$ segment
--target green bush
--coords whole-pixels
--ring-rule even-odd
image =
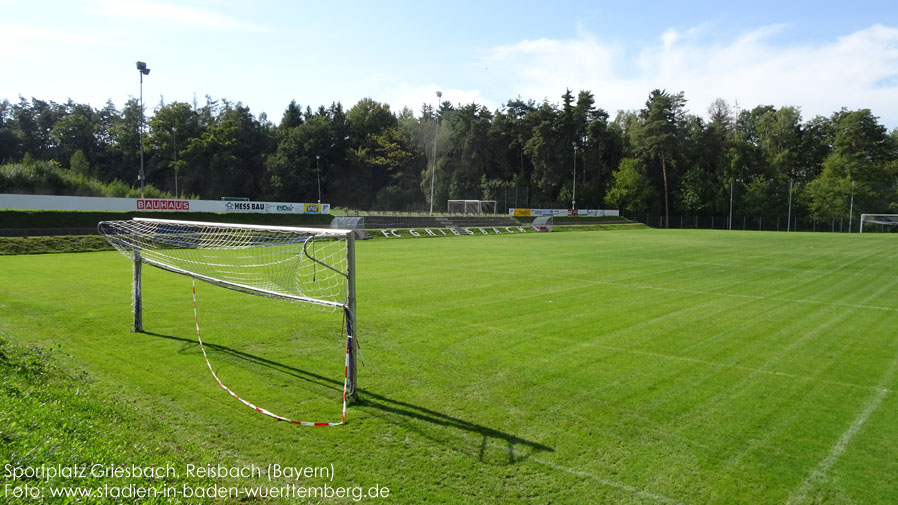
[[[5,255],[32,254],[61,253],[88,252],[111,250],[111,245],[100,235],[81,235],[79,236],[45,236],[23,237],[0,237],[0,256]]]
[[[54,161],[42,161],[26,160],[21,163],[11,163],[0,166],[0,193],[35,194],[113,197],[140,197],[140,188],[132,188],[120,180],[115,180],[107,184],[85,174],[90,169],[72,170],[64,168]],[[151,198],[172,198],[171,194],[148,184],[144,189],[145,196]]]

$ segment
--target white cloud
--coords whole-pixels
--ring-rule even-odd
[[[670,91],[685,91],[691,112],[702,114],[714,99],[722,97],[747,109],[760,104],[793,105],[801,108],[806,120],[818,114],[828,115],[842,107],[871,109],[890,128],[898,127],[898,28],[877,25],[840,37],[828,43],[783,45],[772,41],[774,36],[788,31],[788,25],[771,25],[738,35],[723,43],[706,41],[702,27],[682,32],[670,29],[659,36],[656,43],[634,51],[626,51],[614,44],[605,43],[582,31],[577,38],[568,40],[539,39],[493,48],[482,61],[499,71],[503,81],[495,83],[512,97],[519,94],[525,98],[548,98],[555,103],[566,88],[590,90],[595,94],[597,105],[611,111],[641,108],[651,89],[664,88]]]
[[[0,25],[0,43],[10,43],[17,42],[23,45],[29,45],[36,42],[45,43],[73,43],[110,46],[118,43],[109,40],[85,36],[79,34],[51,29],[27,27],[28,26]]]
[[[491,51],[484,59],[484,65],[488,66],[493,79],[509,79],[509,84],[501,85],[511,93],[506,98],[518,96],[540,100],[544,98],[560,96],[566,88],[579,89],[589,89],[598,94],[603,86],[611,82],[627,82],[616,62],[621,59],[623,50],[612,45],[604,45],[588,34],[582,33],[580,38],[566,41],[547,39],[530,40],[511,45],[501,46]]]
[[[152,21],[178,23],[217,29],[239,31],[258,31],[260,27],[208,10],[164,4],[140,0],[97,0],[90,6],[84,8],[85,12],[111,17],[145,22]]]

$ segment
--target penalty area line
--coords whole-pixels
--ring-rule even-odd
[[[589,479],[598,483],[604,486],[613,488],[633,494],[656,502],[665,503],[671,505],[683,505],[682,503],[668,497],[616,481],[605,479],[591,473],[562,465],[534,456],[521,456],[545,466],[573,475]]]
[[[862,428],[870,417],[878,408],[888,393],[889,389],[879,389],[864,409],[846,430],[819,465],[805,478],[801,484],[790,496],[786,504],[790,505],[803,503],[814,485],[824,480],[828,472],[843,453],[848,445]]]
[[[898,308],[892,307],[848,303],[833,301],[804,299],[737,293],[733,293],[655,286],[643,284],[598,280],[532,272],[522,272],[497,269],[483,269],[459,267],[448,265],[441,265],[441,269],[492,274],[500,273],[506,275],[511,275],[571,281],[586,285],[612,286],[633,289],[679,293],[693,295],[712,296],[767,301],[818,305],[892,312],[898,312]],[[386,262],[385,263],[407,267],[410,263]],[[422,264],[421,267],[431,268],[431,266]]]
[[[829,472],[844,452],[849,444],[860,431],[875,411],[879,408],[886,397],[892,390],[886,387],[892,379],[898,369],[898,357],[897,355],[884,374],[878,388],[860,413],[838,439],[826,456],[792,493],[785,504],[790,505],[802,503],[807,499],[814,486],[824,480]]]
[[[531,461],[540,465],[578,477],[588,479],[601,485],[629,493],[629,494],[645,498],[657,503],[662,503],[670,505],[684,505],[683,503],[663,495],[649,491],[617,481],[600,477],[592,473],[556,463],[531,454],[521,452],[514,447],[506,447],[491,439],[486,439],[487,444],[499,450],[508,450],[519,461]],[[473,441],[478,439],[465,433],[459,433],[460,437]]]

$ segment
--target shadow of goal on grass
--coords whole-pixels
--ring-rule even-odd
[[[490,441],[501,444],[507,456],[507,462],[512,463],[527,459],[528,454],[520,451],[545,452],[554,452],[551,447],[485,426],[406,402],[396,400],[363,388],[358,388],[360,399],[351,404],[356,408],[369,409],[406,418],[414,419],[447,428],[460,430],[472,434],[480,439],[478,459],[483,460]],[[268,359],[214,343],[204,342],[205,347],[257,365],[272,369],[310,383],[342,392],[343,382]],[[144,335],[176,341],[198,347],[198,343],[191,339],[145,331]]]

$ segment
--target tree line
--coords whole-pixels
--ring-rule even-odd
[[[685,93],[651,90],[642,109],[617,112],[613,118],[597,104],[591,91],[565,92],[558,103],[511,98],[496,111],[475,103],[423,105],[417,113],[407,108],[394,113],[389,106],[366,97],[347,110],[338,102],[315,109],[291,101],[277,124],[262,114],[256,118],[243,103],[206,98],[205,103],[161,102],[143,124],[146,182],[160,195],[178,193],[184,196],[211,199],[239,196],[259,200],[312,202],[317,200],[354,209],[420,210],[428,207],[433,182],[434,209],[444,209],[447,199],[499,199],[502,206],[570,208],[616,208],[630,214],[683,215],[727,215],[732,204],[737,215],[780,216],[788,204],[792,213],[823,220],[847,215],[856,201],[870,212],[898,213],[898,129],[889,133],[869,109],[844,110],[804,120],[798,107],[757,106],[747,111],[718,98],[708,109],[707,119],[687,112]],[[60,103],[20,97],[17,102],[0,101],[0,161],[19,170],[38,163],[45,170],[71,173],[119,188],[138,188],[142,107],[133,97],[119,110],[110,100],[102,109],[70,101]],[[28,191],[7,180],[4,191]]]

